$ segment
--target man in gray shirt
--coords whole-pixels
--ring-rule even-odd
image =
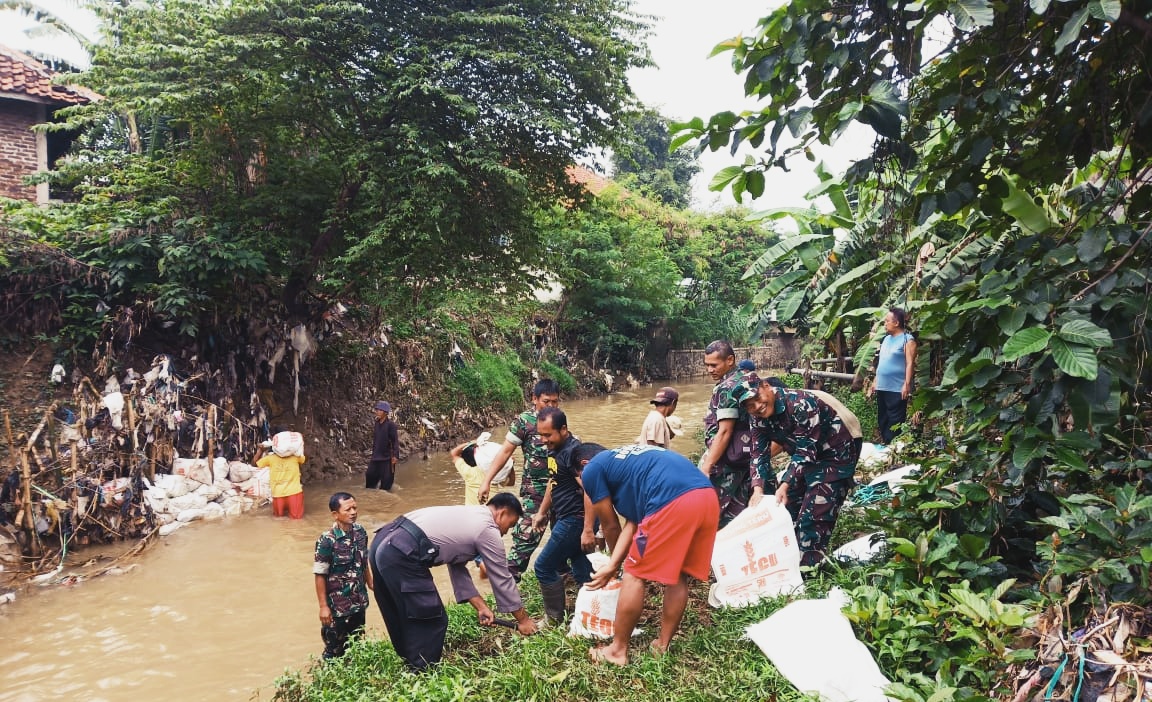
[[[411,670],[419,671],[441,660],[448,623],[448,618],[430,571],[431,566],[446,564],[457,603],[469,602],[476,610],[480,624],[488,626],[496,624],[495,616],[474,585],[466,565],[479,554],[487,565],[489,579],[499,612],[510,612],[515,619],[517,631],[524,636],[534,634],[538,628],[525,611],[517,585],[509,570],[502,536],[523,516],[524,509],[515,495],[497,492],[486,505],[429,507],[413,511],[380,528],[377,532],[369,550],[375,598],[394,648]]]

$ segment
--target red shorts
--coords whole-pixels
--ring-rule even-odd
[[[639,578],[667,585],[673,585],[679,582],[682,572],[700,580],[706,580],[709,576],[711,560],[719,519],[719,505],[715,490],[711,487],[694,489],[680,496],[658,511],[648,516],[639,524],[624,565],[625,572]]]
[[[290,496],[284,497],[274,497],[272,500],[272,507],[273,515],[278,517],[288,515],[292,519],[302,519],[304,512],[304,502],[303,493],[301,492]]]

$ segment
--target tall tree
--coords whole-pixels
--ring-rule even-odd
[[[413,303],[447,286],[500,285],[513,292],[530,286],[519,272],[540,246],[532,212],[563,197],[576,201],[580,196],[564,169],[586,151],[615,143],[616,117],[632,102],[624,72],[648,61],[640,41],[646,26],[630,14],[626,0],[533,0],[516,4],[451,0],[430,5],[404,0],[322,3],[313,0],[216,2],[178,1],[120,8],[108,15],[109,30],[118,40],[101,45],[84,80],[107,99],[75,113],[95,127],[91,149],[76,161],[72,175],[92,197],[165,203],[188,251],[202,251],[208,234],[259,254],[278,277],[283,303],[301,311],[310,295],[340,291],[384,298],[402,290]]]
[[[613,154],[614,179],[623,186],[674,207],[687,208],[691,199],[691,182],[700,169],[693,151],[686,147],[671,149],[671,139],[668,120],[654,110],[644,109],[630,114],[626,120],[626,137]]]

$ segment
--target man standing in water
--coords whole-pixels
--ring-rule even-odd
[[[508,570],[502,537],[523,515],[523,509],[516,497],[508,493],[498,493],[484,506],[442,506],[419,509],[400,517],[378,530],[371,545],[369,558],[374,582],[374,594],[392,644],[409,669],[417,672],[441,661],[448,624],[448,617],[430,571],[435,565],[447,565],[457,603],[468,602],[476,609],[480,625],[491,626],[496,623],[495,616],[473,583],[467,564],[479,554],[486,561],[492,591],[500,611],[512,613],[519,634],[530,635],[536,632],[536,624],[526,613],[516,584]]]
[[[537,431],[537,414],[546,407],[559,407],[559,385],[552,379],[543,379],[536,383],[531,394],[532,408],[523,412],[512,421],[500,451],[493,459],[488,472],[478,491],[478,498],[482,503],[488,499],[492,481],[517,447],[521,448],[524,458],[524,465],[521,475],[520,496],[523,504],[524,516],[516,525],[513,531],[513,545],[508,557],[508,564],[514,578],[518,581],[527,569],[530,558],[542,539],[542,534],[533,528],[532,519],[537,512],[550,478],[547,448]]]
[[[668,419],[676,410],[679,394],[673,387],[662,387],[650,402],[653,407],[648,414],[636,442],[640,445],[653,445],[667,448],[675,434],[669,423]]]
[[[745,377],[756,378],[754,373],[746,374],[738,369],[733,347],[728,341],[718,340],[706,346],[704,360],[707,371],[716,384],[704,419],[706,449],[701,461],[701,468],[709,477],[719,497],[721,512],[719,525],[723,527],[747,507],[751,492],[750,443],[744,459],[734,460],[729,449],[732,442],[750,438],[748,414],[737,400],[733,392]]]
[[[329,504],[334,520],[332,527],[320,536],[315,547],[313,572],[322,628],[321,633],[325,646],[322,658],[327,659],[343,656],[349,637],[363,632],[368,601],[367,591],[373,588],[373,577],[367,561],[368,538],[364,528],[356,523],[357,507],[354,497],[346,492],[337,492],[331,496]]]
[[[378,401],[373,408],[375,416],[372,453],[366,474],[366,489],[374,489],[378,485],[381,490],[392,490],[399,453],[397,426],[389,417],[392,409],[388,401]]]

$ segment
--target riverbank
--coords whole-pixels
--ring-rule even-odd
[[[321,648],[310,569],[315,538],[332,523],[326,505],[329,494],[343,490],[356,495],[363,525],[370,530],[404,512],[425,506],[463,502],[463,484],[445,453],[431,453],[427,461],[417,457],[401,462],[393,492],[365,491],[361,473],[305,485],[305,518],[298,522],[272,518],[268,506],[234,518],[195,523],[166,538],[156,540],[132,561],[138,566],[119,577],[100,577],[68,585],[24,588],[14,603],[0,608],[0,624],[7,634],[0,655],[0,702],[32,702],[59,688],[58,698],[113,702],[169,697],[185,700],[210,699],[240,702],[271,697],[274,680],[286,670],[306,669]],[[649,408],[651,386],[602,397],[563,401],[572,429],[588,440],[615,445],[631,440]],[[687,430],[684,442],[700,427],[711,383],[683,384],[681,410]],[[124,542],[70,553],[68,568],[78,567],[99,553],[113,557],[132,545]],[[387,640],[380,617],[373,606],[368,618],[368,637]],[[489,426],[495,441],[503,438],[507,423]],[[439,584],[445,599],[452,595],[443,572]]]

